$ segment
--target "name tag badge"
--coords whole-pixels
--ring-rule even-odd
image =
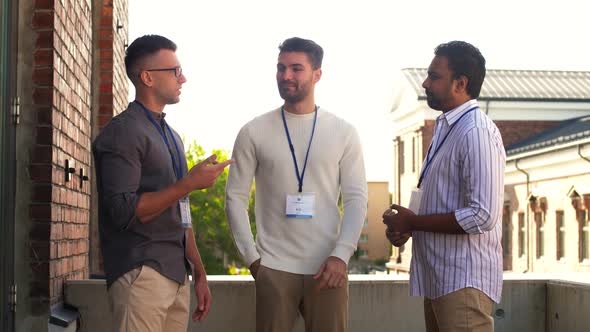
[[[180,205],[181,219],[183,228],[192,228],[192,221],[190,208],[190,204],[188,196],[183,198],[179,201]]]
[[[408,208],[417,215],[419,214],[420,206],[422,198],[423,193],[422,189],[418,188],[413,188],[411,192],[410,202]]]
[[[313,217],[315,210],[315,193],[305,192],[307,193],[288,194],[286,198],[286,215],[288,218],[309,219]]]

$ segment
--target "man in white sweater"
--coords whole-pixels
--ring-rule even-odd
[[[226,212],[236,246],[256,281],[256,319],[257,331],[291,331],[299,312],[303,317],[307,331],[343,331],[347,329],[348,307],[348,289],[347,264],[356,247],[367,209],[367,189],[362,150],[357,132],[350,124],[317,106],[314,99],[314,87],[321,77],[322,48],[313,41],[291,37],[280,44],[276,78],[280,95],[284,101],[283,106],[255,118],[243,127],[236,138],[232,158],[236,162],[230,168],[226,191]],[[253,179],[256,183],[255,204],[257,236],[255,241],[248,220],[248,201]],[[337,203],[342,193],[343,211],[342,217]]]

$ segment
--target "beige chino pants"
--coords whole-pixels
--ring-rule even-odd
[[[256,282],[256,332],[287,332],[292,331],[297,317],[300,313],[304,319],[306,332],[342,332],[347,330],[348,318],[348,281],[343,288],[317,290],[318,282],[310,275],[295,274],[271,269],[261,265],[257,273]]]
[[[176,282],[165,277],[151,267],[145,265],[128,272],[116,280],[108,290],[109,302],[113,315],[114,331],[121,332],[169,332],[186,331],[188,326],[190,299],[190,283],[187,276],[184,283],[180,285]]]
[[[494,332],[494,323],[492,315],[493,301],[486,294],[479,290],[474,288],[465,288],[459,290],[435,299],[424,298],[424,308],[426,328],[426,332]]]

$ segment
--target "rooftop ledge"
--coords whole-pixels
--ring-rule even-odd
[[[542,331],[555,332],[585,332],[590,331],[590,273],[513,274],[505,273],[502,302],[494,307],[495,331],[536,332]],[[408,275],[349,275],[349,331],[424,331],[422,298],[408,296]],[[208,276],[213,299],[213,304],[208,317],[203,323],[190,322],[189,331],[234,331],[238,328],[242,331],[255,331],[255,291],[252,276]],[[65,302],[78,308],[81,319],[80,332],[111,331],[111,318],[106,295],[106,284],[103,279],[73,280],[67,282],[65,288]],[[304,332],[302,321],[298,318],[294,332]],[[191,311],[196,307],[195,292],[191,292]]]

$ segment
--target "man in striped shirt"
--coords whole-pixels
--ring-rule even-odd
[[[502,284],[501,215],[502,211],[505,153],[500,133],[494,123],[479,109],[477,101],[485,75],[485,60],[477,48],[466,42],[453,41],[439,46],[435,49],[435,56],[428,69],[428,75],[423,83],[429,107],[443,112],[437,119],[433,138],[424,163],[417,188],[413,190],[409,209],[394,204],[383,216],[388,239],[396,246],[403,245],[411,235],[413,239],[410,284],[411,296],[424,296],[425,320],[427,331],[493,331],[492,306],[500,301]]]

